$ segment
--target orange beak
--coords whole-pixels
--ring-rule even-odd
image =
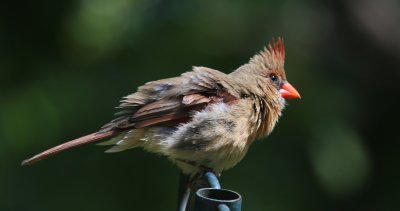
[[[281,96],[286,99],[300,99],[301,97],[297,90],[288,82],[284,82],[280,90]]]

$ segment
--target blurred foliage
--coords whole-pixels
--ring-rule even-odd
[[[81,0],[59,1],[42,0],[25,2],[13,1],[3,2],[0,9],[0,210],[175,210],[177,197],[178,170],[165,159],[136,149],[116,154],[103,154],[104,147],[84,146],[29,167],[19,167],[20,161],[46,148],[94,131],[111,119],[120,98],[136,90],[138,86],[148,81],[177,75],[190,70],[192,65],[205,66],[229,72],[244,63],[274,36],[284,36],[287,54],[286,70],[289,79],[302,94],[303,100],[291,101],[275,131],[267,140],[256,142],[244,160],[233,169],[223,173],[222,185],[241,193],[244,199],[243,210],[399,210],[400,183],[398,127],[400,90],[397,85],[400,78],[400,2],[392,0],[311,1],[225,1],[197,0],[193,1],[129,0]]]

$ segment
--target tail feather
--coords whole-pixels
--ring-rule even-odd
[[[107,131],[109,132],[99,133],[98,132],[90,134],[86,136],[81,137],[59,145],[42,152],[28,159],[24,160],[21,164],[22,165],[30,165],[36,162],[56,154],[65,150],[96,141],[106,138],[114,136],[119,134],[119,132],[115,131]]]

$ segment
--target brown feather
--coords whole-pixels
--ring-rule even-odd
[[[178,98],[163,99],[149,104],[144,106],[137,111],[130,119],[130,121],[135,128],[141,128],[150,126],[154,125],[175,126],[187,122],[191,119],[191,115],[195,111],[200,111],[209,105],[213,103],[222,102],[232,103],[238,100],[238,99],[228,93],[221,94],[222,90],[219,95],[211,96],[206,96],[199,94],[193,94]]]
[[[199,103],[201,104],[196,104],[179,110],[168,114],[164,114],[163,116],[156,117],[141,121],[137,122],[135,122],[135,128],[140,128],[149,126],[153,125],[174,126],[176,126],[182,123],[185,123],[191,120],[191,114],[195,111],[200,111],[204,109],[208,104],[206,103]]]
[[[25,165],[30,165],[36,162],[51,156],[59,153],[65,150],[76,147],[82,145],[94,142],[95,141],[117,135],[120,132],[112,131],[108,131],[110,132],[102,133],[93,133],[86,136],[81,137],[59,145],[49,149],[34,156],[28,159],[25,160],[20,164]]]

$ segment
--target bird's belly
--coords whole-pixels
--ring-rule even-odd
[[[231,168],[243,158],[247,151],[249,144],[250,131],[245,121],[249,118],[245,115],[235,116],[238,112],[230,110],[233,108],[240,109],[240,107],[234,106],[228,106],[222,103],[213,105],[211,108],[195,114],[190,122],[179,126],[171,134],[171,130],[167,135],[155,135],[160,132],[155,132],[153,137],[163,137],[151,139],[158,141],[149,141],[148,147],[145,146],[149,151],[158,152],[168,157],[174,162],[186,173],[192,173],[200,167],[210,168],[219,172]],[[157,147],[150,147],[157,143]]]
[[[221,172],[230,168],[236,165],[246,154],[247,150],[237,149],[232,146],[225,146],[219,150],[199,151],[176,151],[168,157],[182,169],[184,173],[194,173],[202,169],[211,169],[217,172]]]
[[[233,147],[226,147],[222,149],[213,153],[209,153],[207,157],[208,157],[208,160],[206,160],[206,163],[202,164],[218,172],[231,168],[237,164],[238,162],[242,160],[245,155],[247,151],[248,150],[236,149]]]

